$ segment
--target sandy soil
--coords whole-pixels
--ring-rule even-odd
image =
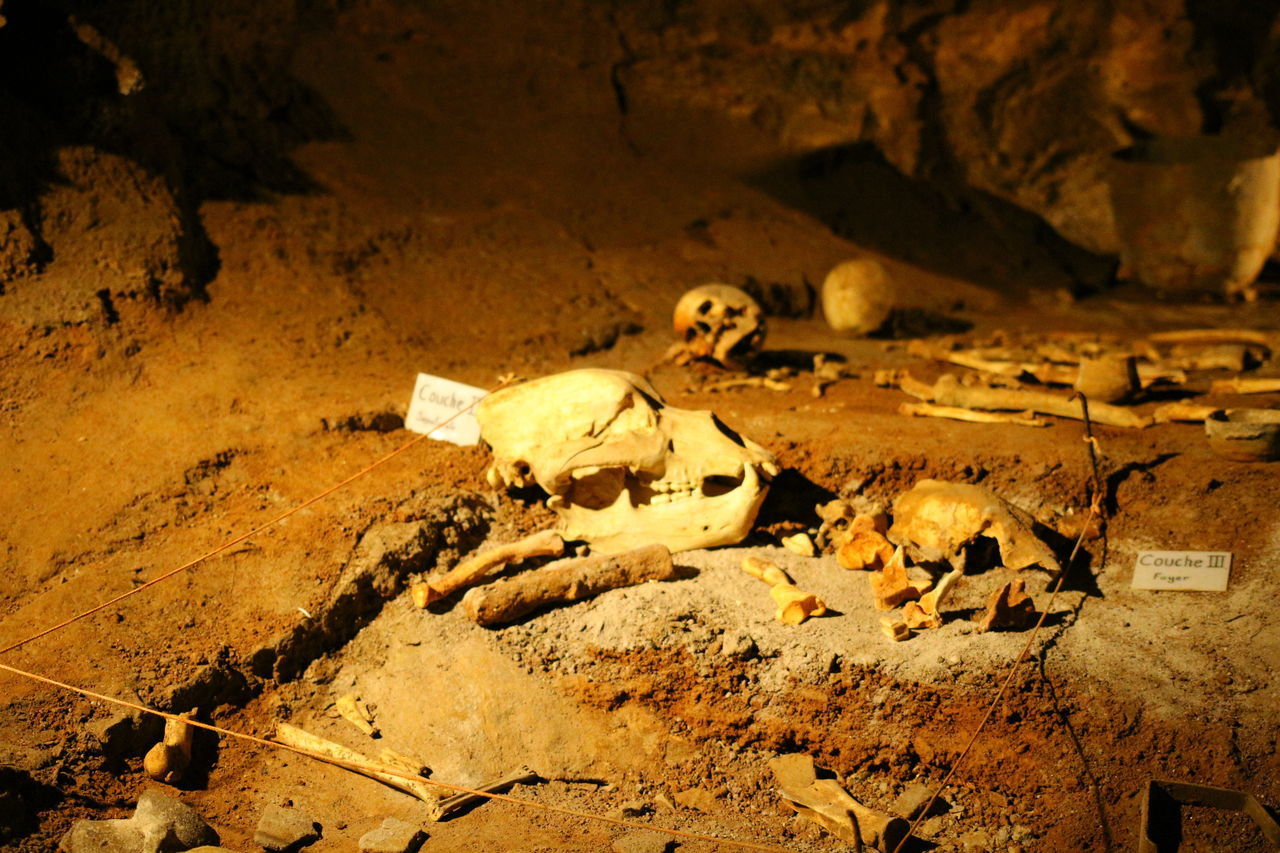
[[[507,73],[517,56],[439,56],[371,23],[310,41],[296,70],[359,135],[301,148],[295,161],[322,189],[312,194],[207,203],[200,212],[222,263],[208,297],[176,314],[136,307],[118,317],[32,322],[30,291],[0,295],[0,544],[0,644],[8,644],[137,585],[282,512],[402,444],[407,433],[363,428],[380,412],[402,413],[418,370],[488,387],[507,371],[530,377],[582,365],[647,371],[672,405],[709,409],[771,450],[787,470],[745,547],[680,555],[695,577],[613,593],[496,631],[409,607],[406,584],[478,547],[550,525],[544,508],[486,490],[484,450],[427,443],[221,556],[10,654],[5,663],[258,734],[287,718],[353,745],[371,746],[330,713],[335,696],[354,690],[375,706],[385,743],[419,758],[442,780],[471,784],[527,763],[548,781],[515,789],[521,798],[659,826],[804,850],[838,849],[779,802],[764,762],[778,752],[809,751],[866,804],[885,810],[910,782],[939,780],[973,730],[1025,635],[976,632],[971,618],[1004,570],[966,579],[948,625],[895,646],[882,637],[863,576],[777,549],[775,534],[811,527],[816,500],[856,494],[886,502],[925,476],[980,482],[1037,516],[1053,520],[1085,503],[1090,473],[1078,423],[1059,421],[1042,430],[909,419],[896,413],[902,394],[871,384],[874,369],[910,365],[923,377],[937,373],[894,341],[844,340],[815,316],[771,317],[770,354],[839,353],[854,374],[815,399],[803,372],[789,390],[701,391],[702,370],[660,366],[672,304],[687,287],[709,280],[761,284],[801,305],[833,264],[863,250],[745,179],[769,158],[767,140],[713,117],[675,114],[637,129],[618,116],[604,56],[594,74],[551,75],[520,98],[498,97],[528,78]],[[1254,791],[1273,807],[1280,799],[1274,672],[1280,641],[1264,603],[1280,557],[1275,466],[1227,462],[1209,452],[1199,426],[1172,424],[1139,431],[1098,428],[1110,518],[1106,541],[1092,541],[1003,705],[945,798],[952,807],[923,831],[939,849],[1080,850],[1130,846],[1146,779],[1174,778]],[[0,753],[31,813],[12,849],[49,850],[74,819],[126,814],[147,784],[139,759],[159,731],[153,721],[4,675]],[[293,802],[326,826],[317,850],[346,850],[386,814],[421,821],[420,805],[379,785],[304,761],[205,737],[182,797],[213,822],[230,848],[248,850],[263,805]],[[919,235],[938,255],[919,268],[886,259],[912,304],[991,330],[1092,330],[1132,334],[1207,324],[1280,328],[1273,306],[1160,305],[1127,291],[1073,303],[1028,274],[1022,292],[923,271],[946,266],[945,222]],[[620,827],[493,802],[429,828],[428,850],[606,850]],[[1236,561],[1228,593],[1150,593],[1129,589],[1135,551],[1146,548],[1233,550]],[[833,614],[792,629],[773,622],[764,588],[736,569],[743,553],[767,553],[829,602]],[[1245,825],[1199,814],[1187,825],[1188,850],[1264,849]],[[475,18],[441,41],[460,45],[487,27]],[[678,804],[689,789],[706,791],[701,809]],[[555,45],[533,45],[544,64],[555,67]],[[515,103],[500,117],[469,105]],[[1015,247],[991,264],[1018,270]],[[1028,589],[1044,602],[1044,573]],[[721,849],[686,839],[680,850]]]

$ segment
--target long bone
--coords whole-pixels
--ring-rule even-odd
[[[962,386],[954,375],[944,374],[931,387],[905,376],[899,380],[899,387],[908,393],[939,405],[960,407],[969,409],[1031,411],[1068,418],[1083,419],[1081,404],[1069,398],[1046,392],[998,388]],[[1151,419],[1124,408],[1104,403],[1090,403],[1089,416],[1093,422],[1117,427],[1144,428],[1152,423]]]
[[[950,406],[943,406],[923,401],[915,403],[904,403],[899,406],[899,413],[916,417],[932,417],[976,423],[1005,423],[1033,427],[1049,427],[1049,422],[1035,417],[1033,412],[1029,411],[1013,414],[977,411],[972,409]]]
[[[414,602],[420,609],[459,590],[476,584],[498,567],[531,558],[543,556],[561,556],[564,552],[565,544],[560,535],[553,531],[543,531],[515,542],[495,547],[463,562],[442,576],[414,586],[411,592]]]
[[[359,752],[287,723],[279,722],[276,728],[275,739],[281,743],[327,756],[347,764],[338,765],[418,798],[435,809],[441,799],[435,787],[424,781],[420,783],[397,776],[359,768],[351,765],[384,765],[388,770],[405,771],[403,760],[391,762],[373,760]]]
[[[1236,377],[1231,379],[1214,381],[1210,388],[1210,394],[1239,394],[1244,395],[1280,392],[1280,378],[1252,378]]]
[[[536,781],[540,778],[537,773],[523,766],[516,770],[490,782],[477,786],[475,790],[484,793],[501,793],[517,784]],[[460,793],[439,800],[431,812],[431,819],[435,821],[443,820],[450,813],[473,803],[486,799],[478,794],[468,793]]]

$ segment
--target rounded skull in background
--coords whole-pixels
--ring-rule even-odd
[[[646,379],[628,372],[586,368],[549,376],[492,393],[476,409],[482,439],[492,448],[495,458],[486,476],[493,487],[538,485],[550,495],[548,504],[560,517],[561,534],[567,539],[586,540],[597,553],[615,553],[657,542],[677,551],[737,543],[747,535],[766,494],[768,482],[779,471],[770,452],[727,427],[713,413],[668,407]]]
[[[695,358],[708,358],[726,367],[739,367],[761,350],[766,332],[763,311],[752,297],[740,289],[725,284],[709,284],[687,291],[677,303],[674,314],[674,328],[686,351]]]

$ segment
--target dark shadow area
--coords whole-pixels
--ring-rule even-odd
[[[862,143],[829,148],[781,163],[750,178],[750,183],[782,202],[819,218],[836,234],[869,250],[937,273],[988,286],[1010,295],[1024,295],[1031,286],[1047,289],[1066,288],[1079,295],[1099,291],[1111,281],[1115,260],[1100,257],[1064,239],[1046,221],[1008,202],[972,188],[936,186],[907,177],[890,165],[872,144]]]
[[[177,253],[186,292],[151,294],[174,308],[189,299],[207,299],[205,288],[218,271],[218,255],[201,222],[198,206],[210,199],[253,200],[277,194],[318,192],[322,189],[289,159],[293,150],[309,141],[351,138],[322,97],[288,73],[288,65],[298,37],[308,29],[332,26],[332,13],[321,4],[305,2],[272,11],[280,3],[264,2],[249,14],[264,26],[217,27],[216,22],[232,12],[209,0],[148,4],[134,1],[56,3],[11,0],[3,5],[4,26],[0,28],[0,195],[0,215],[14,211],[22,234],[21,271],[38,273],[54,256],[41,217],[40,197],[48,188],[69,183],[59,166],[59,149],[83,147],[122,158],[163,181],[172,195],[179,235]]]
[[[0,766],[0,844],[9,850],[9,843],[17,841],[35,831],[39,824],[38,815],[63,801],[63,794],[54,786],[37,780],[24,771],[14,767]]]
[[[1082,592],[1089,597],[1103,598],[1103,592],[1097,581],[1097,572],[1094,568],[1094,553],[1083,544],[1072,563],[1071,555],[1076,543],[1074,538],[1065,536],[1050,527],[1036,523],[1033,527],[1033,532],[1051,548],[1065,575],[1061,590]],[[1098,567],[1099,571],[1103,561],[1099,561]]]
[[[821,522],[815,508],[836,499],[837,495],[812,481],[794,469],[784,469],[775,477],[757,518],[756,527],[762,528],[781,523],[797,523],[806,527],[817,527]]]

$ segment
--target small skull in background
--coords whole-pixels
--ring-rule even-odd
[[[741,367],[762,348],[766,333],[763,311],[752,297],[740,289],[724,284],[708,284],[690,290],[680,298],[674,312],[674,327],[687,357],[709,359],[725,367]]]

